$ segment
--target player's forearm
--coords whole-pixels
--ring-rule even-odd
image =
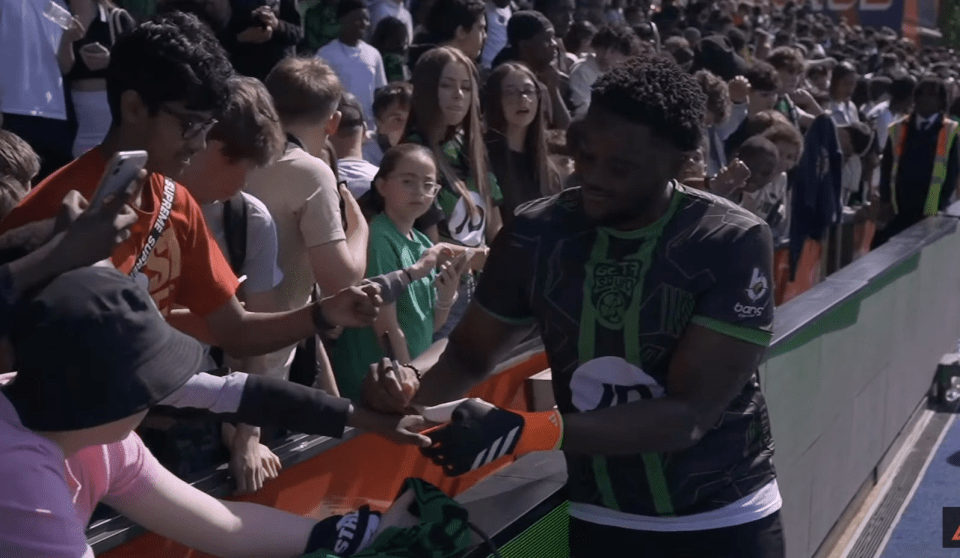
[[[683,450],[695,444],[704,433],[697,414],[691,405],[679,399],[668,397],[659,399],[641,401],[583,413],[563,414],[564,428],[562,450],[569,453],[587,455],[632,455],[649,452],[665,452]]]
[[[422,378],[419,389],[413,401],[414,404],[429,406],[463,398],[469,390],[479,383],[492,371],[494,366],[480,359],[471,359],[461,353],[456,344],[448,341],[442,341],[436,343],[411,363],[421,371]],[[429,366],[434,358],[435,365]]]

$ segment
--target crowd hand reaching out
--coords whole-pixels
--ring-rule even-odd
[[[728,82],[728,89],[731,102],[735,104],[742,104],[747,102],[750,89],[749,81],[743,76],[738,76]]]
[[[420,432],[428,427],[427,421],[422,416],[384,413],[354,405],[352,409],[349,424],[362,430],[376,434],[401,445],[416,445],[424,448],[429,446],[432,442],[430,438]]]
[[[413,280],[418,280],[430,275],[430,273],[455,257],[457,253],[455,246],[445,243],[438,243],[425,251],[417,262],[412,266],[408,270],[411,274]]]
[[[467,268],[468,260],[472,254],[465,252],[455,259],[444,263],[440,268],[434,282],[437,289],[437,305],[449,309],[455,301],[460,283],[461,276]]]
[[[78,191],[70,191],[63,200],[60,212],[55,221],[54,235],[48,244],[50,258],[61,272],[87,266],[110,257],[117,246],[130,237],[129,227],[137,221],[137,214],[127,205],[130,195],[117,195],[107,200],[97,208],[90,208],[87,200]],[[141,171],[134,182],[142,183],[146,176],[146,171]],[[128,192],[137,189],[132,182]]]
[[[383,301],[380,295],[380,286],[371,282],[356,286],[352,286],[342,290],[334,295],[322,299],[318,302],[323,316],[329,325],[347,327],[366,327],[372,325],[377,316]]]
[[[244,425],[239,425],[233,440],[229,470],[237,485],[235,494],[239,495],[257,492],[263,487],[266,481],[277,477],[282,466],[278,457],[268,448],[259,442],[259,437],[256,433],[257,429]]]
[[[725,198],[730,198],[742,188],[743,188],[751,174],[749,169],[743,162],[738,159],[734,159],[728,166],[720,170],[714,179],[710,181],[710,191],[715,194]]]

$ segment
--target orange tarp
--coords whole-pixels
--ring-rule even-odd
[[[789,248],[782,248],[776,251],[774,260],[775,286],[775,304],[779,306],[807,291],[822,280],[822,247],[821,242],[811,239],[807,239],[803,247],[798,263],[796,276],[794,281],[790,281]]]
[[[397,495],[404,480],[409,477],[418,477],[434,484],[452,496],[461,493],[495,471],[508,465],[512,460],[511,456],[504,457],[477,471],[455,478],[445,477],[440,469],[421,456],[418,447],[400,446],[374,435],[363,434],[315,457],[282,471],[280,477],[267,483],[259,493],[236,499],[267,505],[294,513],[319,519],[354,509],[368,502],[375,509],[385,510]],[[472,391],[470,395],[481,398],[501,406],[523,410],[528,409],[526,379],[548,367],[545,354],[539,353],[491,378]],[[147,533],[124,545],[102,554],[100,558],[205,558],[210,555],[195,551],[152,533]]]

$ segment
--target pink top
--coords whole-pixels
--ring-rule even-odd
[[[101,501],[115,508],[123,508],[123,503],[138,498],[150,485],[154,472],[162,466],[144,445],[142,441],[136,433],[131,432],[124,440],[106,445],[90,446],[80,451],[66,461],[66,478],[75,506],[77,516],[83,525],[87,525],[96,506]]]
[[[11,402],[0,392],[0,469],[4,477],[0,485],[0,556],[23,558],[65,558],[94,557],[84,535],[84,527],[73,505],[64,472],[64,457],[59,445],[24,428]]]

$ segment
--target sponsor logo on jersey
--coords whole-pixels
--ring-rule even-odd
[[[621,261],[613,263],[598,263],[594,268],[592,302],[598,314],[598,318],[604,326],[613,329],[619,329],[623,324],[624,316],[634,297],[639,280],[641,264],[636,261]]]
[[[581,411],[589,411],[649,399],[662,397],[666,394],[664,387],[640,368],[619,357],[607,356],[588,361],[575,370],[570,381],[573,404]]]
[[[734,305],[734,310],[739,318],[755,318],[761,316],[766,307],[766,304],[759,306],[755,306],[745,305],[738,302]]]
[[[746,292],[751,301],[755,302],[765,295],[768,290],[768,281],[766,276],[757,268],[754,268],[752,277]]]

